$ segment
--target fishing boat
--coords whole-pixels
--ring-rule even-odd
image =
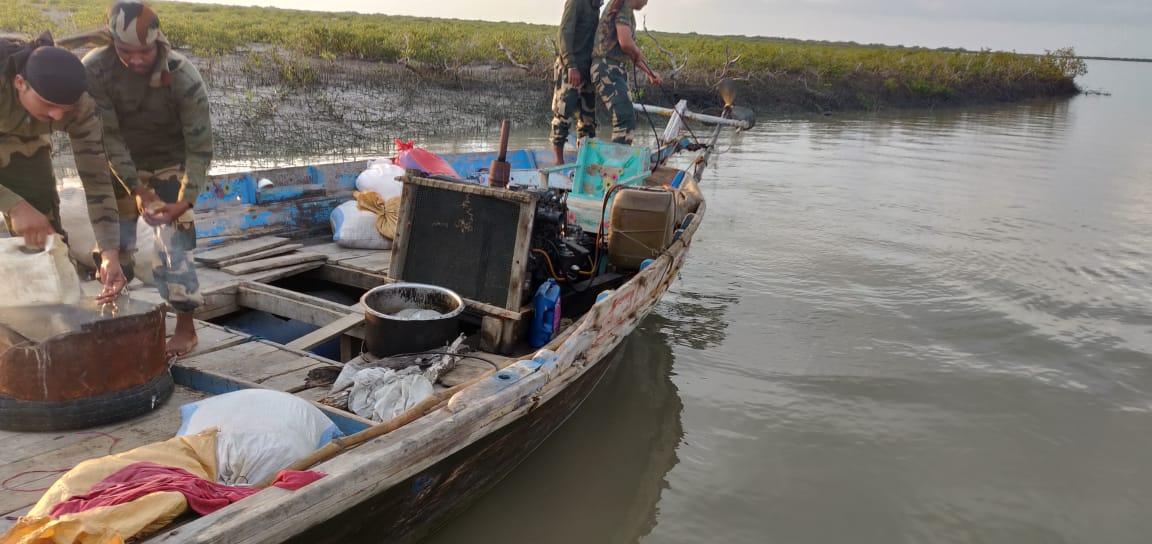
[[[264,388],[287,392],[312,402],[346,435],[297,465],[324,473],[322,478],[292,492],[272,486],[206,516],[183,518],[146,538],[147,542],[344,542],[362,533],[384,542],[411,542],[423,537],[503,479],[575,411],[607,371],[609,356],[651,311],[678,276],[707,210],[699,185],[724,127],[750,127],[749,121],[692,114],[683,101],[672,110],[648,109],[671,118],[652,149],[587,142],[571,163],[555,166],[551,150],[505,150],[442,156],[457,175],[450,178],[409,170],[405,177],[394,246],[389,250],[348,249],[333,243],[329,217],[336,206],[351,199],[365,160],[216,175],[196,205],[200,262],[198,273],[206,303],[197,313],[198,347],[170,364],[171,396],[162,406],[132,419],[85,430],[44,432],[0,431],[0,531],[12,526],[62,472],[84,460],[171,438],[180,424],[180,405],[239,390]],[[430,350],[433,360],[451,360],[455,365],[438,379],[433,395],[391,420],[378,421],[331,406],[327,384],[317,385],[315,377],[353,361],[413,356],[376,350],[389,342],[375,321],[370,294],[381,287],[416,284],[445,289],[459,297],[458,328],[471,351],[461,358]],[[529,345],[541,307],[535,294],[554,282],[560,288],[562,321],[542,348]],[[308,332],[281,338],[238,325],[237,315],[271,315],[285,323],[303,323]],[[688,117],[716,125],[702,142],[686,126]],[[155,290],[137,289],[127,296],[144,303],[162,303]],[[508,187],[493,182],[497,163],[507,163]]]

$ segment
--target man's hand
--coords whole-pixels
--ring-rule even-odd
[[[156,193],[146,187],[140,186],[133,190],[133,194],[139,199],[138,205],[142,212],[154,207],[159,198]]]
[[[25,246],[32,249],[43,249],[49,236],[56,233],[49,219],[26,201],[22,201],[11,209],[9,213],[15,233],[23,237]]]
[[[576,68],[568,68],[568,82],[570,87],[576,88],[580,88],[583,84],[583,80],[579,70]]]
[[[126,284],[126,278],[121,267],[119,260],[119,250],[106,250],[101,253],[101,266],[97,273],[97,277],[103,285],[103,289],[97,297],[97,302],[101,304],[105,304],[113,302],[122,292]]]
[[[159,204],[155,204],[144,210],[143,215],[145,222],[151,226],[156,226],[172,224],[192,207],[186,202],[176,202],[178,203]]]
[[[654,72],[649,72],[648,77],[650,84],[654,86],[661,86],[663,83],[663,79],[658,73]]]

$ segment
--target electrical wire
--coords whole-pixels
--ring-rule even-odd
[[[383,359],[410,357],[425,355],[433,355],[446,356],[478,360],[488,364],[498,371],[501,368],[493,362],[478,356],[437,351],[426,351],[422,352],[418,352],[399,354],[389,356]],[[364,354],[362,353],[361,357],[363,358]]]
[[[531,252],[541,254],[544,258],[552,278],[559,282],[563,283],[567,281],[566,279],[563,279],[557,275],[551,259],[547,252],[540,249],[532,249]]]
[[[642,109],[652,129],[657,149],[661,146],[661,140],[655,124],[646,105]],[[633,62],[633,81],[637,82],[639,81],[637,72],[638,62]],[[652,168],[653,173],[660,165],[660,161],[656,161]]]

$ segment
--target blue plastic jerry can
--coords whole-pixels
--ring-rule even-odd
[[[545,283],[541,284],[536,293],[533,300],[534,315],[532,320],[529,337],[530,344],[535,348],[543,347],[554,337],[559,328],[561,312],[561,288],[554,279],[548,279]]]

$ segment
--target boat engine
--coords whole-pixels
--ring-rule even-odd
[[[556,189],[531,189],[538,197],[532,234],[528,270],[528,293],[532,293],[549,278],[555,279],[562,287],[578,281],[583,276],[591,276],[595,260],[596,243],[595,236],[587,233],[577,224],[567,205],[568,192]]]

